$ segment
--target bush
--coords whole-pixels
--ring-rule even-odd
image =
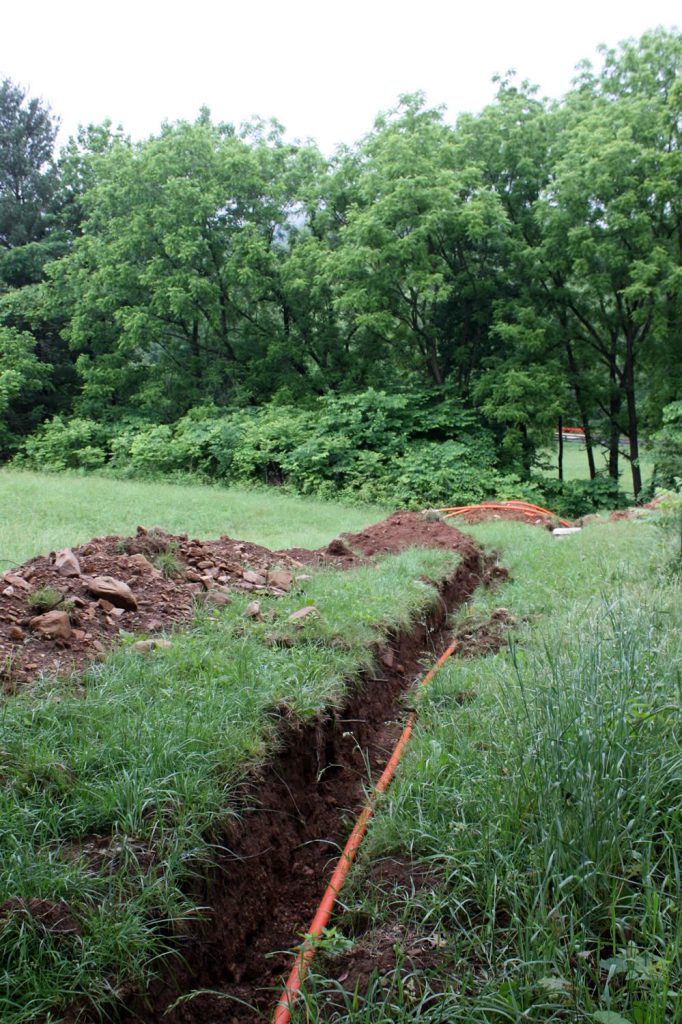
[[[110,430],[106,425],[87,419],[75,417],[68,420],[56,415],[52,420],[45,424],[33,435],[26,440],[21,451],[14,460],[16,464],[54,470],[75,469],[79,468],[91,470],[100,468],[106,464],[110,454]]]
[[[655,465],[652,484],[654,488],[675,489],[677,479],[682,479],[682,400],[670,404],[663,409],[663,425],[660,430],[653,435],[653,456]]]
[[[42,469],[101,469],[119,476],[148,478],[195,474],[206,480],[283,485],[298,492],[320,497],[383,502],[416,508],[455,504],[474,504],[487,499],[525,498],[564,516],[577,517],[598,508],[612,508],[626,501],[610,478],[565,482],[542,478],[522,482],[517,476],[500,472],[493,435],[473,412],[461,409],[454,400],[415,390],[392,395],[371,389],[355,394],[322,396],[306,408],[272,403],[259,408],[222,411],[211,405],[194,408],[171,426],[130,419],[109,425],[82,418],[52,420],[26,442],[18,462]]]
[[[617,482],[610,477],[599,473],[594,480],[581,480],[561,481],[549,478],[537,478],[533,480],[533,487],[540,500],[524,495],[527,499],[543,505],[560,516],[568,518],[578,518],[602,509],[613,509],[625,507],[629,502],[627,495],[619,490]]]

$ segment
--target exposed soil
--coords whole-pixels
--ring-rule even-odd
[[[106,536],[66,551],[72,556],[61,569],[58,551],[34,559],[0,576],[0,683],[8,692],[20,688],[41,674],[66,675],[103,655],[124,636],[152,636],[161,631],[189,625],[196,600],[228,600],[230,591],[251,591],[279,596],[296,585],[305,563],[347,568],[366,562],[372,555],[398,551],[411,545],[457,550],[467,557],[477,549],[471,540],[443,522],[428,522],[418,513],[397,513],[358,534],[345,534],[317,552],[300,549],[279,552],[224,536],[217,540],[205,541],[170,535],[159,529],[138,527],[135,537]],[[136,606],[93,594],[90,581],[107,576],[128,586]],[[44,632],[46,625],[40,623],[40,614],[48,610],[63,611],[60,633]],[[51,601],[37,609],[31,602],[44,590],[52,591]],[[276,570],[291,574],[291,582],[284,585]]]

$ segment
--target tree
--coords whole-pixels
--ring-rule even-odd
[[[0,82],[0,248],[9,249],[41,240],[48,230],[47,213],[55,185],[53,149],[59,123],[38,98],[29,98],[24,90],[9,79]]]
[[[487,342],[492,300],[500,281],[498,270],[506,242],[506,219],[498,198],[486,186],[478,166],[461,161],[453,130],[443,123],[441,110],[424,110],[422,95],[402,96],[400,107],[377,120],[375,130],[360,146],[356,199],[348,210],[338,249],[330,256],[329,271],[336,284],[336,305],[341,316],[353,320],[377,362],[382,355],[395,374],[419,374],[438,386],[452,378],[465,388]]]

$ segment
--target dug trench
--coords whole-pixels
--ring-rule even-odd
[[[448,614],[467,601],[479,585],[489,584],[504,574],[494,558],[467,543],[457,570],[441,585],[436,603],[422,621],[391,637],[376,653],[374,671],[358,681],[342,709],[329,709],[326,715],[305,726],[282,717],[279,749],[244,793],[239,825],[230,827],[217,843],[219,851],[209,871],[195,881],[191,894],[203,911],[201,919],[172,937],[179,953],[145,993],[130,993],[117,1019],[158,1024],[234,1024],[268,1020],[283,981],[292,964],[292,950],[305,933],[371,779],[377,778],[400,731],[411,688],[424,670],[424,663],[433,661],[448,643]]]

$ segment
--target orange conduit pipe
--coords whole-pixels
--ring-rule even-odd
[[[273,1024],[289,1024],[291,1017],[291,1009],[299,994],[302,982],[314,957],[319,939],[330,918],[334,906],[358,850],[371,818],[376,797],[387,789],[407,743],[411,735],[416,718],[416,711],[411,711],[404,729],[383,772],[361,812],[338,860],[331,878],[309,928],[304,944],[282,992],[274,1013]],[[453,641],[421,681],[421,685],[426,685],[456,649],[458,641]]]
[[[538,514],[544,514],[550,516],[555,515],[551,511],[541,507],[519,502],[512,502],[500,503],[486,502],[474,505],[455,507],[448,509],[438,509],[443,515],[445,519],[480,510],[500,510],[498,511],[510,510],[520,512],[530,519]],[[561,525],[565,527],[570,527],[570,523],[563,519],[556,517]]]

